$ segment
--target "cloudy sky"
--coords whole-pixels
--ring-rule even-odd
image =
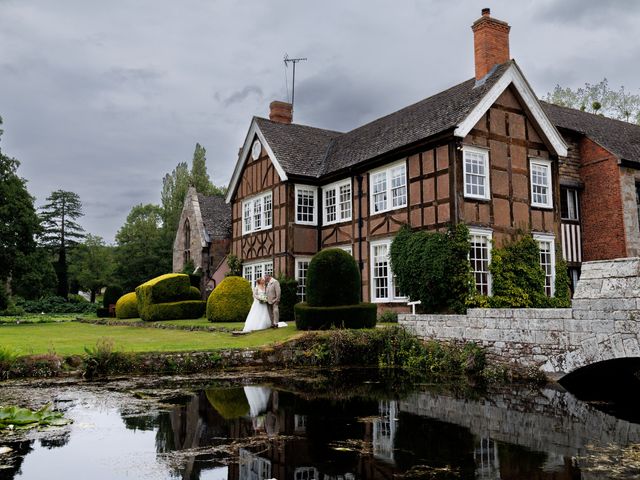
[[[630,0],[361,0],[286,1],[282,0],[109,0],[0,0],[0,114],[5,121],[2,151],[22,161],[20,172],[40,206],[51,191],[62,188],[80,194],[86,213],[81,222],[88,231],[111,241],[134,204],[159,202],[162,177],[180,161],[190,161],[196,141],[207,147],[209,172],[215,184],[227,184],[252,116],[267,116],[270,100],[287,98],[283,55],[308,57],[297,69],[295,122],[345,131],[419,100],[473,76],[471,23],[478,18],[482,7],[490,7],[493,16],[511,23],[511,56],[517,60],[539,97],[558,84],[575,87],[607,77],[612,87],[624,86],[640,94],[640,43],[637,36],[640,22],[640,1]]]

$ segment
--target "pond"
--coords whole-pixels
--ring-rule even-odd
[[[213,377],[117,379],[101,383],[82,383],[66,381],[5,383],[0,391],[0,404],[10,401],[30,402],[36,406],[49,399],[73,421],[72,425],[52,430],[0,434],[0,450],[12,449],[0,456],[0,479],[128,479],[335,480],[412,478],[435,479],[553,479],[640,478],[640,425],[618,418],[582,402],[559,388],[528,389],[514,386],[479,393],[472,388],[446,385],[408,385],[369,373],[346,371],[308,371],[279,373],[254,372],[230,373]]]

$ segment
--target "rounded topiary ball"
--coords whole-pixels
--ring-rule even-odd
[[[207,319],[211,322],[245,322],[253,300],[253,296],[250,282],[242,277],[230,276],[224,279],[213,291],[210,295],[207,301],[206,313]]]
[[[319,252],[313,256],[308,268],[306,284],[307,302],[310,306],[329,306],[354,305],[359,303],[361,283],[359,270],[355,260],[350,254],[341,249],[333,248]]]
[[[120,297],[117,301],[115,305],[115,311],[117,319],[121,319],[138,318],[139,316],[137,301],[137,297],[135,292],[131,292]]]

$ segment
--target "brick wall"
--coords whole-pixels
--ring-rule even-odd
[[[627,256],[625,230],[619,167],[615,156],[585,136],[580,143],[580,154],[582,161],[580,170],[584,185],[584,190],[581,200],[582,223],[583,229],[583,261],[611,259]]]

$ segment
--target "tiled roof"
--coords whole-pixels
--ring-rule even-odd
[[[318,178],[361,163],[405,146],[425,139],[455,127],[462,122],[513,62],[507,62],[495,68],[483,82],[478,84],[473,78],[421,101],[345,133],[294,124],[287,125],[256,117],[255,120],[280,164],[288,175],[298,175]]]
[[[622,160],[640,163],[640,126],[622,121],[611,119],[606,117],[548,103],[540,102],[549,117],[556,127],[563,128],[584,134],[615,155]]]
[[[315,177],[319,177],[322,172],[324,159],[331,141],[342,134],[339,132],[296,124],[283,124],[258,117],[254,118],[279,162],[287,174]]]
[[[215,239],[221,239],[230,238],[231,234],[231,205],[226,203],[224,197],[218,196],[207,196],[198,193],[198,199],[202,218],[205,229],[210,238]]]

